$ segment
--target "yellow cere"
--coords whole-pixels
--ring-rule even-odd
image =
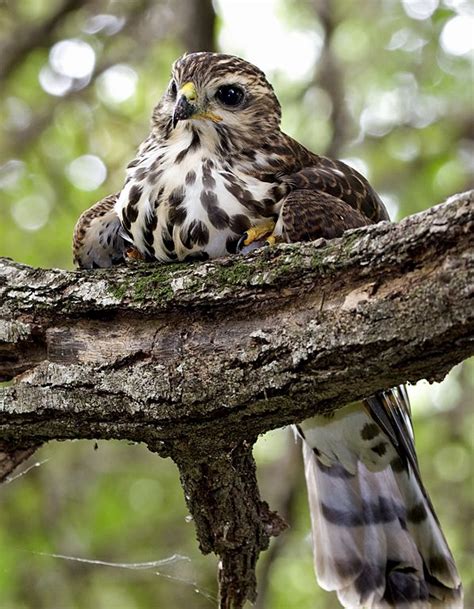
[[[192,82],[186,82],[181,88],[179,92],[179,96],[184,95],[188,101],[193,102],[197,100],[197,94],[195,86]]]

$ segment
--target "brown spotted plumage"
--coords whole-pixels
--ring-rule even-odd
[[[93,268],[108,267],[123,261],[126,250],[131,246],[124,241],[121,232],[121,224],[114,209],[118,194],[113,194],[103,199],[87,210],[81,215],[75,227],[73,238],[73,258],[76,265],[85,268]]]
[[[263,72],[240,58],[222,54],[194,53],[178,59],[173,66],[171,83],[153,112],[151,132],[128,167],[122,192],[102,200],[80,217],[74,234],[74,258],[79,267],[109,266],[123,260],[130,245],[147,261],[203,260],[234,253],[263,233],[271,241],[303,241],[340,236],[345,230],[389,219],[381,200],[362,175],[344,163],[315,155],[280,130],[281,107]],[[462,607],[462,589],[454,562],[419,474],[412,433],[408,399],[404,388],[393,388],[341,409],[332,417],[318,416],[296,427],[302,439],[313,533],[316,572],[320,586],[336,592],[343,607],[377,609],[386,608],[425,609]]]
[[[256,225],[269,219],[310,219],[312,211],[319,213],[305,234],[306,239],[332,235],[340,215],[331,210],[327,214],[321,213],[308,192],[318,193],[325,202],[348,211],[340,225],[344,229],[364,224],[360,217],[373,221],[387,218],[382,202],[364,178],[344,163],[317,156],[280,131],[280,106],[271,86],[258,68],[236,57],[209,53],[196,53],[182,57],[174,64],[171,83],[153,113],[151,133],[141,146],[136,157],[128,166],[126,183],[118,196],[115,208],[120,224],[121,235],[134,245],[146,259],[155,259],[165,262],[195,258],[215,257],[235,252],[245,217],[250,225]],[[109,260],[104,259],[105,250],[98,247],[95,261],[95,235],[89,230],[88,217],[82,216],[76,231],[90,236],[75,242],[75,261],[81,267],[102,266],[120,261],[123,248],[121,242],[118,252],[111,251]],[[289,235],[300,233],[293,224],[286,228],[280,220],[276,229],[278,236],[293,240]],[[301,211],[297,211],[297,200],[302,202]]]
[[[281,217],[284,241],[293,242],[313,240],[318,237],[329,239],[341,236],[345,230],[366,225],[370,223],[367,217],[340,199],[328,193],[309,190],[305,191],[297,190],[288,194],[282,207]]]

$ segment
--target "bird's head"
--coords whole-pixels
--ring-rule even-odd
[[[207,127],[220,129],[225,128],[233,137],[242,139],[242,144],[248,145],[257,134],[260,139],[265,132],[272,133],[278,130],[281,116],[281,109],[272,87],[261,70],[245,60],[229,55],[205,52],[185,54],[173,64],[171,80],[167,90],[155,110],[153,117],[154,123],[158,128],[171,125],[173,130],[184,129],[193,121],[204,121]]]

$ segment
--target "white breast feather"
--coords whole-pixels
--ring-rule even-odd
[[[139,185],[142,189],[142,194],[137,204],[138,214],[136,221],[132,223],[131,230],[134,243],[141,252],[146,250],[143,238],[143,231],[147,218],[154,210],[154,202],[162,188],[161,198],[162,202],[156,211],[158,220],[154,236],[155,257],[159,260],[168,261],[169,257],[162,240],[162,232],[168,221],[169,207],[167,202],[171,193],[177,188],[185,187],[185,198],[181,206],[186,210],[186,218],[183,224],[174,226],[172,235],[178,259],[183,259],[188,255],[204,249],[211,258],[227,255],[226,244],[227,238],[235,235],[229,227],[216,229],[209,220],[208,215],[200,200],[201,194],[205,188],[202,181],[202,165],[205,160],[211,158],[215,165],[211,172],[216,183],[212,190],[216,195],[220,207],[231,217],[236,214],[243,214],[251,218],[252,223],[258,224],[264,218],[252,214],[226,187],[226,183],[220,172],[231,172],[244,183],[246,188],[257,201],[268,197],[273,184],[260,181],[242,171],[230,168],[223,162],[219,162],[210,150],[216,145],[207,129],[201,134],[201,144],[196,150],[190,151],[179,163],[175,163],[178,154],[189,147],[192,136],[190,132],[173,139],[165,146],[154,150],[141,160],[137,166],[129,169],[128,174],[130,179],[121,192],[115,207],[117,214],[123,220],[123,211],[128,204],[132,185]],[[209,243],[203,247],[196,245],[190,250],[184,246],[180,236],[181,232],[185,233],[193,220],[201,220],[209,231]],[[160,156],[159,168],[162,172],[157,181],[152,184],[145,178],[138,183],[134,177],[138,169],[145,168],[153,171],[157,167],[151,167]],[[185,178],[189,171],[195,171],[196,179],[192,185],[185,184]]]

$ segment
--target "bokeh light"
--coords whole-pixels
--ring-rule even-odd
[[[134,95],[138,80],[138,75],[132,68],[124,64],[118,64],[106,70],[97,80],[97,88],[100,99],[108,104],[118,104],[125,101]]]
[[[112,36],[120,31],[124,26],[126,21],[124,17],[111,14],[98,14],[89,18],[83,28],[83,31],[88,34],[95,34],[102,33],[108,36]]]
[[[461,482],[465,480],[470,476],[472,468],[472,461],[469,453],[465,447],[459,444],[449,444],[446,446],[440,447],[439,451],[435,456],[435,466],[440,476],[446,480],[454,480]]]
[[[38,195],[32,195],[20,199],[16,201],[11,210],[12,216],[18,226],[27,231],[36,231],[43,227],[47,222],[49,217],[51,206],[49,202],[45,197]]]
[[[221,47],[227,51],[239,54],[257,65],[265,72],[271,75],[278,71],[283,73],[288,80],[301,80],[309,76],[320,54],[323,43],[323,36],[317,27],[306,31],[288,28],[278,16],[276,11],[278,0],[260,0],[256,3],[252,0],[237,1],[229,0],[224,1],[219,0],[218,4],[223,15],[223,26],[219,35]],[[248,18],[246,13],[247,9],[252,11],[252,19]]]
[[[56,96],[64,96],[71,88],[73,84],[73,79],[67,76],[57,73],[49,65],[45,65],[39,72],[39,82],[44,90],[51,95]]]
[[[82,79],[90,76],[95,66],[95,53],[92,47],[87,43],[78,39],[72,39],[68,40],[63,40],[55,44],[51,49],[49,59],[51,66],[57,73],[69,78],[78,79]]]
[[[392,35],[389,42],[386,46],[387,50],[395,51],[400,49],[410,53],[422,49],[427,44],[427,40],[419,35],[419,32],[414,31],[409,28],[402,28],[402,29],[395,31]]]
[[[17,97],[9,97],[5,100],[6,108],[5,123],[8,128],[16,130],[26,129],[31,123],[33,112],[30,106],[23,100]]]
[[[459,15],[452,18],[445,24],[441,33],[440,40],[441,46],[446,53],[457,56],[462,56],[474,51],[474,15]]]
[[[17,159],[11,159],[4,164],[0,166],[0,189],[7,190],[14,188],[19,180],[23,175],[25,171],[25,163]]]
[[[437,8],[438,8],[439,0],[402,0],[403,7],[408,16],[414,19],[419,20],[424,20],[430,18]]]
[[[98,156],[87,154],[79,157],[72,161],[67,167],[66,172],[68,178],[74,186],[81,190],[88,191],[92,191],[98,188],[105,180],[107,176],[107,170],[105,164]]]
[[[371,101],[362,112],[360,118],[359,122],[362,132],[378,137],[386,135],[402,118],[402,108],[400,99],[397,91],[388,91],[386,92],[378,92],[371,96]]]

